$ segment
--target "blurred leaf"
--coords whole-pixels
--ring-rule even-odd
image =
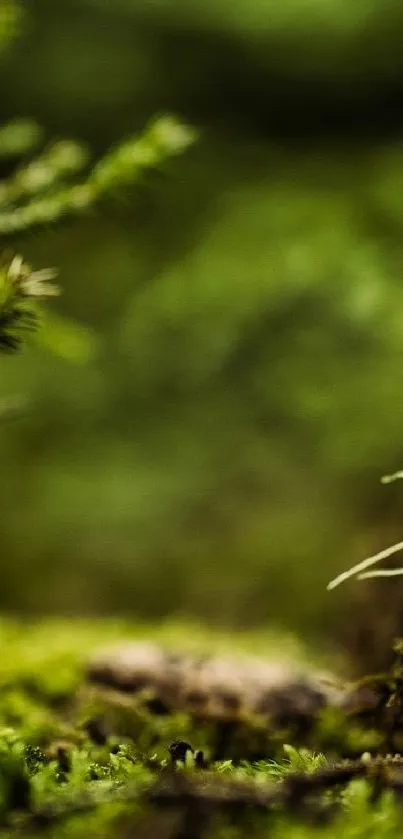
[[[41,327],[33,338],[35,343],[57,355],[71,362],[80,363],[86,363],[94,359],[98,353],[99,345],[98,338],[92,330],[62,316],[46,310],[41,313]]]
[[[168,159],[184,152],[196,139],[197,135],[195,130],[181,122],[172,115],[164,115],[151,121],[139,136],[135,136],[122,143],[108,153],[94,168],[89,178],[89,185],[94,187],[97,193],[101,195],[119,187],[130,185],[140,176],[150,169],[160,166]]]
[[[33,150],[39,145],[43,138],[43,130],[37,123],[31,120],[23,119],[19,119],[7,123],[0,128],[0,158],[10,158],[19,157]]]
[[[398,471],[389,475],[384,475],[381,479],[381,483],[386,484],[388,484],[403,478],[403,471]]]
[[[10,44],[19,33],[22,25],[23,9],[21,3],[16,0],[0,0],[0,55]]]

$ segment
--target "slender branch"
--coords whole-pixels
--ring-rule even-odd
[[[343,572],[328,584],[327,589],[329,591],[334,589],[351,577],[356,576],[363,572],[368,568],[374,565],[381,560],[385,559],[403,549],[403,542],[400,542],[372,556],[367,558],[354,566],[347,571]]]

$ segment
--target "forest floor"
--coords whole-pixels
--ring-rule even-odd
[[[154,630],[121,622],[45,621],[29,625],[5,620],[0,625],[0,836],[111,837],[145,839],[236,839],[240,836],[308,839],[314,832],[320,837],[395,837],[403,822],[403,712],[401,662],[398,651],[395,668],[389,673],[349,686],[318,671],[323,662],[313,661],[294,640],[264,632],[247,635],[214,634],[191,625],[166,625]],[[138,644],[122,653],[102,650],[130,638]],[[269,671],[264,661],[279,661],[273,689],[267,683]],[[223,679],[228,690],[217,690]],[[184,695],[183,682],[187,680],[188,694]],[[265,702],[256,704],[257,692]]]

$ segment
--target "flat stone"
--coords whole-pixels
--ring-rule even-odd
[[[324,674],[305,671],[288,663],[243,655],[214,655],[202,658],[184,653],[168,651],[153,643],[127,641],[99,651],[88,664],[87,679],[90,683],[133,694],[146,690],[171,711],[184,710],[195,716],[222,719],[236,719],[240,716],[255,715],[270,717],[273,722],[294,717],[311,716],[327,705],[341,705],[346,694],[345,689],[333,679]]]

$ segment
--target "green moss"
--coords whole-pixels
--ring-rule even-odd
[[[316,748],[297,748],[292,742],[284,746],[279,732],[274,758],[255,762],[242,759],[218,761],[203,769],[195,751],[185,750],[186,758],[173,764],[168,748],[173,740],[184,740],[209,757],[215,732],[213,725],[197,725],[184,713],[158,717],[146,710],[129,697],[86,691],[83,687],[83,670],[88,653],[99,645],[122,636],[151,635],[172,643],[184,635],[184,627],[167,626],[152,630],[120,624],[47,622],[26,626],[4,621],[0,627],[2,656],[0,662],[0,836],[40,836],[46,827],[54,837],[122,836],[132,832],[156,837],[179,836],[235,837],[243,835],[247,825],[248,835],[265,836],[270,825],[271,834],[279,839],[289,833],[302,839],[311,835],[313,821],[321,837],[336,837],[341,829],[347,837],[363,836],[375,829],[378,837],[395,835],[401,814],[390,788],[403,784],[400,761],[375,762],[351,764],[351,778],[335,779],[329,754],[333,762],[341,753],[342,734],[333,739],[332,748],[326,755]],[[192,647],[213,647],[224,639],[187,629],[187,643]],[[318,725],[316,740],[330,743],[340,719]],[[252,640],[246,637],[237,641],[247,648]]]

